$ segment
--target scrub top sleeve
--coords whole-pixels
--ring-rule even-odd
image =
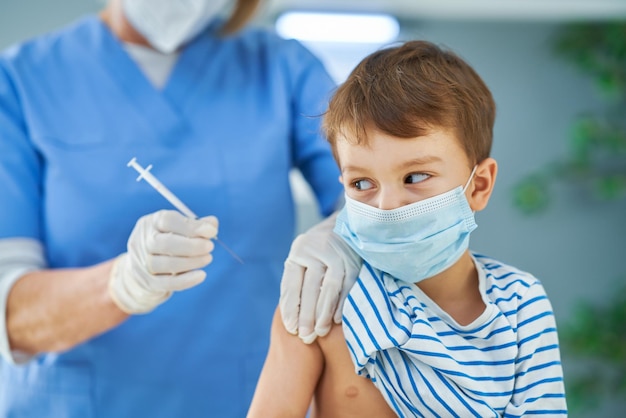
[[[286,42],[288,47],[287,55],[292,73],[292,112],[293,118],[292,127],[292,151],[293,165],[299,169],[311,187],[319,203],[320,209],[324,216],[330,215],[337,207],[337,203],[342,193],[342,187],[338,180],[339,176],[339,171],[327,141],[322,135],[321,128],[322,117],[327,108],[329,100],[336,86],[321,61],[297,41],[291,40]]]
[[[8,295],[15,283],[19,279],[25,274],[31,271],[39,270],[45,268],[45,262],[43,248],[40,242],[32,239],[14,238],[0,239],[0,357],[6,361],[13,364],[25,363],[33,357],[20,352],[10,349],[7,329],[6,326],[6,311]]]
[[[19,94],[19,88],[2,60],[0,60],[0,198],[2,202],[0,206],[0,238],[17,237],[24,237],[40,239],[41,235],[40,205],[41,201],[41,162],[36,150],[27,134],[28,130]]]

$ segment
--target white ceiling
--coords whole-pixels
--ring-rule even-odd
[[[626,19],[626,0],[268,0],[266,7],[266,13],[273,15],[278,14],[287,9],[310,10],[346,11],[355,12],[385,12],[390,13],[401,19],[417,20],[428,19],[522,20],[554,20],[561,21],[584,20]]]

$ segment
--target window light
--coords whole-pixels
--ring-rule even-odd
[[[293,38],[304,41],[358,43],[386,43],[395,40],[399,32],[399,23],[393,16],[385,14],[362,14],[345,13],[290,11],[279,16],[276,22],[276,30],[283,38]]]

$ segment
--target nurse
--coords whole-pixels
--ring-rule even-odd
[[[285,41],[268,32],[254,29],[239,30],[254,13],[259,0],[238,0],[227,20],[216,18],[230,1],[111,0],[99,16],[88,16],[63,29],[14,46],[0,54],[0,380],[0,416],[57,417],[245,417],[268,345],[268,331],[278,297],[283,266],[294,232],[294,207],[288,175],[292,167],[299,168],[313,189],[323,215],[330,215],[337,207],[340,194],[339,174],[327,144],[319,134],[319,121],[334,85],[321,63],[296,41]],[[325,312],[317,331],[326,331],[342,288],[352,281],[344,279],[347,264],[354,271],[354,257],[341,258],[343,249],[331,244],[330,220],[299,238],[289,257],[284,311],[293,333],[306,322],[306,338],[315,338],[315,314]],[[144,182],[136,183],[134,172],[125,166],[133,156],[144,165],[153,164],[153,173],[201,218],[187,219]],[[218,234],[244,261],[243,266],[212,241]],[[325,270],[334,272],[331,278],[321,279]]]

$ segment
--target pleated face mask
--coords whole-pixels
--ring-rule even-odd
[[[475,166],[467,184],[433,197],[391,210],[383,210],[363,203],[346,196],[346,202],[338,217],[334,231],[338,234],[371,266],[403,281],[416,283],[440,273],[454,264],[468,248],[470,233],[477,227],[473,213],[465,196],[465,191],[474,174]]]

